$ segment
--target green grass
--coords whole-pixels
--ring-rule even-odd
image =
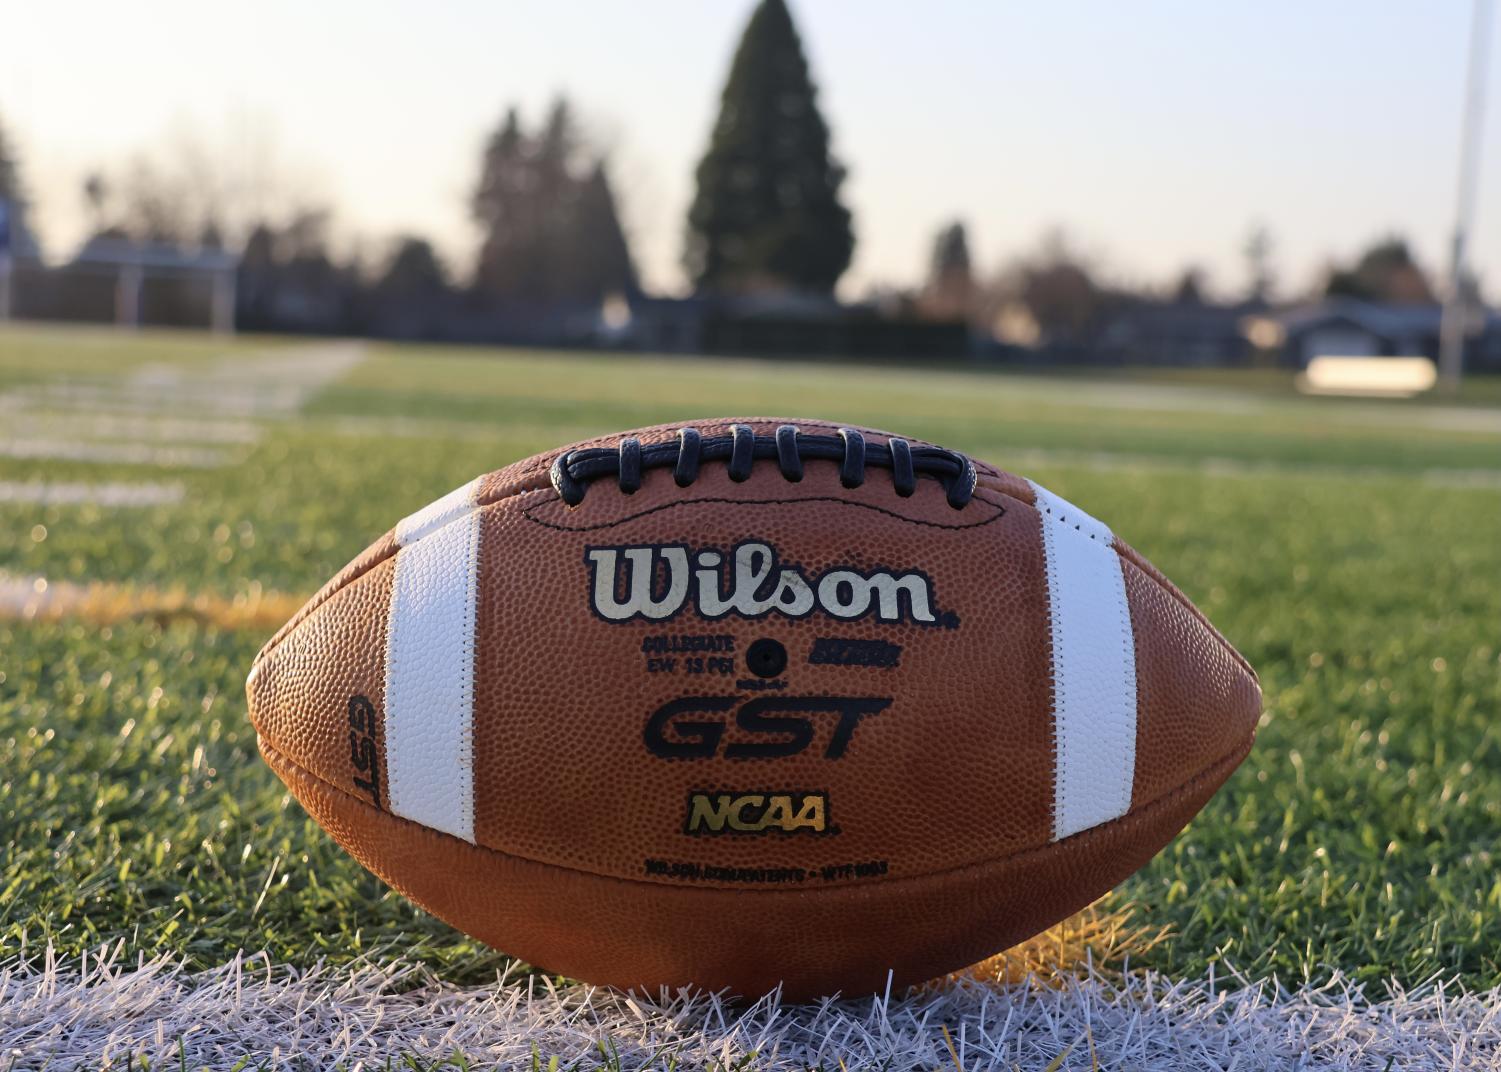
[[[788,411],[900,429],[1028,473],[1102,517],[1173,577],[1260,669],[1268,703],[1253,756],[1182,837],[1121,889],[1149,923],[1171,925],[1176,936],[1147,955],[1153,965],[1193,974],[1215,961],[1294,979],[1342,967],[1361,978],[1418,981],[1437,971],[1483,987],[1501,979],[1501,433],[1490,383],[1469,389],[1468,407],[1299,399],[1281,376],[1130,375],[1099,378],[689,360],[385,348],[272,432],[233,468],[197,472],[0,458],[0,480],[177,480],[188,489],[182,505],[137,511],[0,504],[0,571],[63,580],[131,581],[196,589],[310,591],[403,514],[478,473],[582,435],[698,415]],[[258,759],[244,713],[243,676],[264,635],[201,623],[142,620],[112,624],[0,622],[0,956],[52,942],[68,953],[122,938],[133,952],[178,951],[200,966],[258,947],[294,964],[397,948],[458,979],[489,978],[503,961],[413,909],[332,846]],[[138,337],[49,332],[40,344],[0,334],[0,389],[59,375],[106,382],[158,358],[193,364],[226,351],[202,336]]]
[[[146,329],[133,333],[121,332],[111,327],[85,328],[37,324],[24,324],[0,328],[0,383],[8,387],[23,383],[44,382],[62,377],[95,379],[115,377],[149,365],[193,365],[212,358],[288,344],[291,340],[276,338],[221,338],[197,332],[166,329]]]

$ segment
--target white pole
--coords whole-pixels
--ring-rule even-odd
[[[1441,324],[1439,372],[1444,386],[1449,391],[1456,390],[1462,375],[1464,346],[1469,309],[1465,290],[1468,267],[1467,248],[1468,235],[1473,225],[1481,150],[1480,141],[1490,27],[1491,0],[1474,0],[1473,5],[1464,112],[1461,137],[1458,195],[1449,284]]]
[[[128,261],[121,264],[117,283],[116,300],[116,317],[118,326],[134,329],[140,327],[143,277],[143,267],[138,261]]]
[[[213,276],[211,327],[215,334],[233,334],[236,302],[236,269],[232,267],[216,269]]]

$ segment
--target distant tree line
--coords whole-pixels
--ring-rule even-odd
[[[600,304],[610,295],[632,296],[638,291],[637,278],[603,157],[578,130],[569,101],[559,97],[539,130],[527,131],[516,108],[509,109],[484,146],[470,206],[481,240],[471,272],[459,276],[449,270],[429,241],[415,234],[398,238],[372,270],[351,259],[340,263],[329,252],[329,219],[325,213],[301,212],[280,228],[258,223],[247,240],[241,275],[241,323],[248,329],[313,330],[313,324],[337,324],[338,331],[396,337],[538,340],[588,332]]]
[[[237,321],[246,330],[364,334],[395,337],[569,342],[593,339],[602,305],[614,295],[633,302],[644,297],[604,152],[587,134],[569,100],[560,96],[534,126],[509,107],[483,143],[468,203],[476,240],[473,255],[448,264],[425,236],[404,234],[379,247],[337,239],[333,215],[295,193],[272,212],[265,196],[224,174],[220,156],[188,140],[156,160],[137,157],[120,170],[89,174],[81,190],[92,233],[80,256],[128,244],[194,251],[234,250],[240,258]],[[847,316],[832,294],[854,256],[856,225],[842,197],[845,178],[803,46],[785,0],[759,0],[746,26],[726,76],[709,142],[696,167],[694,192],[684,223],[683,264],[702,317],[734,317],[750,298],[763,322],[790,308],[791,319]],[[1191,265],[1164,287],[1120,280],[1060,231],[988,272],[977,267],[974,240],[962,220],[951,220],[937,231],[920,286],[879,292],[865,307],[887,321],[955,325],[975,338],[1065,353],[1097,347],[1127,317],[1148,308],[1228,314],[1265,307],[1277,293],[1271,234],[1254,227],[1243,246],[1248,284],[1234,295],[1216,289],[1203,271]],[[1390,304],[1432,304],[1436,289],[1401,236],[1385,236],[1347,264],[1331,264],[1310,297],[1343,297]],[[27,202],[13,148],[0,128],[0,196],[9,200],[18,247],[30,245]]]
[[[1243,248],[1248,283],[1243,290],[1215,297],[1205,271],[1192,265],[1163,290],[1112,281],[1097,260],[1081,250],[1060,231],[1050,232],[1035,250],[1016,257],[987,277],[972,265],[969,234],[962,220],[944,223],[935,236],[925,281],[919,289],[889,298],[928,318],[966,320],[978,329],[1019,345],[1070,348],[1092,346],[1114,317],[1133,306],[1159,304],[1253,310],[1269,305],[1277,285],[1271,266],[1273,240],[1265,227],[1254,226]],[[1435,286],[1400,235],[1380,238],[1348,264],[1329,263],[1315,287],[1300,296],[1305,300],[1348,298],[1389,305],[1431,305],[1437,301]]]

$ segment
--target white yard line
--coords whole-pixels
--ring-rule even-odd
[[[365,351],[360,343],[340,341],[241,353],[197,364],[142,366],[123,378],[104,378],[25,385],[0,394],[0,412],[5,418],[0,438],[0,457],[169,468],[218,468],[238,463],[265,435],[267,423],[296,415],[312,396],[364,359]]]
[[[297,971],[272,965],[262,953],[195,975],[163,959],[141,963],[117,950],[111,956],[64,963],[47,954],[0,963],[0,1066],[21,1070],[146,1061],[150,1067],[229,1067],[245,1056],[254,1068],[392,1068],[408,1054],[432,1062],[462,1051],[472,1067],[530,1068],[533,1054],[596,1065],[604,1043],[624,1069],[651,1068],[791,1070],[812,1067],[953,1069],[1040,1069],[1068,1049],[1062,1068],[1154,1070],[1451,1069],[1473,1072],[1501,1068],[1501,992],[1474,993],[1436,983],[1372,994],[1346,979],[1292,989],[1234,978],[1176,981],[1151,973],[1117,981],[1090,975],[1060,989],[972,984],[911,996],[794,1007],[770,999],[739,1006],[696,995],[653,1000],[580,985],[559,986],[524,978],[468,989],[436,982],[413,967],[365,965],[350,969]]]
[[[84,414],[73,412],[28,412],[6,414],[5,423],[11,436],[19,438],[27,436],[78,439],[128,440],[140,442],[182,442],[206,444],[245,444],[257,442],[262,434],[261,425],[253,421],[229,418],[199,418],[158,415],[120,414],[91,410]]]
[[[164,468],[220,468],[232,460],[231,452],[217,447],[173,445],[166,446],[148,443],[93,441],[66,439],[35,439],[13,438],[0,440],[0,457],[34,460],[54,460],[104,464],[120,464]]]
[[[181,501],[185,493],[184,485],[176,482],[139,483],[109,482],[102,483],[19,481],[0,481],[0,504],[53,505],[69,505],[92,504],[108,508],[171,505]]]

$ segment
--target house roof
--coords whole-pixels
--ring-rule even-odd
[[[74,256],[73,263],[131,264],[155,268],[201,270],[230,270],[238,266],[239,256],[224,250],[207,248],[187,249],[162,243],[138,242],[127,239],[104,236],[96,236],[88,241]]]
[[[1437,334],[1442,320],[1442,306],[1437,304],[1403,305],[1374,303],[1352,298],[1331,298],[1323,301],[1286,309],[1273,315],[1289,336],[1334,322],[1349,323],[1384,339],[1423,334]],[[1485,330],[1501,330],[1501,315],[1488,309],[1485,314]]]

